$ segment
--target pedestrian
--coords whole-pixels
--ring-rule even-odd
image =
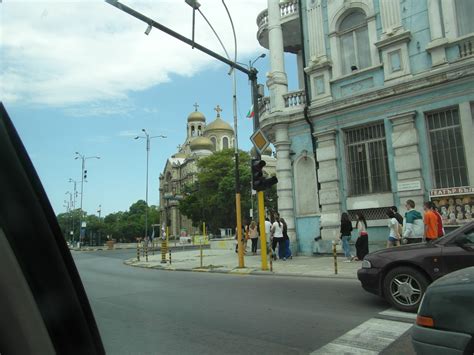
[[[247,220],[244,220],[244,224],[243,225],[244,229],[243,240],[243,245],[244,255],[247,251],[247,245],[249,238],[249,225]]]
[[[424,203],[424,215],[423,220],[425,227],[425,237],[427,241],[433,240],[437,238],[438,236],[438,219],[436,215],[431,208],[431,202],[429,201]]]
[[[357,260],[362,261],[364,257],[369,253],[368,244],[368,239],[367,224],[366,220],[364,216],[361,212],[356,212],[356,228],[358,231],[358,238],[355,244],[356,248],[356,257],[352,260]]]
[[[389,230],[389,234],[387,242],[387,248],[388,248],[401,245],[400,244],[401,234],[400,225],[392,209],[387,209],[386,213],[389,218],[388,224]]]
[[[254,256],[255,255],[257,254],[258,237],[259,237],[257,225],[255,221],[251,221],[249,228],[248,235],[249,233],[249,240],[250,238],[252,244],[251,246],[251,250]]]
[[[342,242],[342,246],[344,251],[344,255],[348,259],[343,262],[351,262],[354,257],[355,256],[351,255],[349,242],[351,238],[351,234],[353,230],[352,224],[349,217],[348,213],[344,212],[341,216],[340,236],[339,238]]]
[[[424,233],[423,217],[422,217],[421,213],[415,210],[415,202],[410,199],[406,201],[405,206],[407,210],[405,214],[404,223],[403,238],[402,242],[408,244],[417,243],[422,242]]]
[[[290,239],[287,233],[288,228],[286,222],[283,218],[280,218],[280,220],[283,225],[283,235],[285,246],[285,258],[288,259],[292,259],[292,255],[290,247]]]
[[[278,255],[280,259],[286,260],[285,255],[285,245],[283,235],[283,225],[280,220],[280,219],[278,214],[274,215],[273,220],[271,231],[273,237],[273,241],[272,248],[275,254],[275,251],[277,244],[278,246]],[[276,256],[274,253],[274,260],[276,260]]]
[[[393,212],[396,219],[401,226],[403,226],[403,218],[398,212],[398,210],[396,206],[392,206],[391,208],[390,206],[390,210]]]
[[[265,237],[267,248],[267,253],[271,253],[272,238],[271,233],[271,229],[272,223],[271,223],[269,218],[267,217],[265,217]]]
[[[443,225],[443,221],[441,216],[436,206],[433,202],[430,202],[431,206],[431,209],[436,216],[437,218],[437,232],[438,238],[444,236],[445,233]]]

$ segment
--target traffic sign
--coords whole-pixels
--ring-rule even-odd
[[[257,151],[261,154],[262,154],[265,149],[269,146],[270,142],[264,134],[259,128],[258,130],[254,132],[250,138]]]

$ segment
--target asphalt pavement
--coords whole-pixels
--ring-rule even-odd
[[[363,291],[356,280],[313,278],[174,272],[137,268],[124,265],[123,260],[133,257],[133,250],[116,250],[118,251],[72,252],[87,292],[108,354],[309,354],[338,353],[352,343],[358,351],[347,353],[386,354],[413,354],[407,331],[411,322],[381,314],[389,308],[388,304],[379,298]],[[379,328],[385,328],[383,336],[377,336]],[[372,337],[364,341],[366,333]]]

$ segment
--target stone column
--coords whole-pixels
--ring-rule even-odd
[[[281,217],[283,217],[287,223],[288,227],[288,234],[292,243],[296,242],[295,228],[293,196],[292,172],[290,156],[290,142],[288,134],[288,125],[284,124],[279,124],[274,126],[275,136],[274,146],[276,147],[277,158],[276,163],[276,172],[278,180],[277,188],[278,202],[278,209]]]
[[[474,157],[474,144],[471,144],[472,138],[474,134],[474,112],[471,111],[473,107],[468,101],[459,103],[459,112],[463,138],[467,167],[468,168],[469,184],[470,186],[474,186],[474,159],[471,157]]]
[[[267,85],[270,91],[270,112],[283,110],[285,106],[283,95],[288,92],[288,83],[284,63],[284,52],[283,35],[280,20],[280,11],[279,0],[268,0],[268,28],[270,59],[270,71],[267,76]]]
[[[398,192],[399,201],[398,205],[403,213],[404,209],[406,199],[411,199],[415,201],[416,209],[421,211],[424,200],[424,184],[421,167],[421,159],[419,151],[419,139],[416,126],[416,111],[411,111],[388,117],[392,124],[392,146],[394,150],[394,159],[397,185],[396,189]]]
[[[324,40],[324,36],[322,7],[321,0],[319,0],[307,11],[308,27],[309,51],[310,59],[313,61],[321,61],[317,59],[326,56],[326,52]]]
[[[340,201],[339,175],[337,165],[337,158],[336,129],[322,132],[315,132],[314,135],[317,141],[317,157],[319,165],[318,172],[318,180],[320,184],[320,188],[321,222],[322,231],[321,236],[323,240],[335,240],[339,235],[341,206]]]
[[[383,28],[383,33],[386,35],[390,35],[394,33],[398,29],[401,27],[400,10],[400,2],[397,0],[381,0],[380,4],[381,10],[380,10]]]

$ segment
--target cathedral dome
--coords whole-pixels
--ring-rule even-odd
[[[192,151],[201,150],[207,150],[212,151],[214,148],[214,146],[210,139],[206,137],[201,136],[192,140],[190,144],[190,148]]]
[[[195,111],[190,114],[189,115],[187,119],[188,122],[205,122],[205,117],[202,113],[198,111]]]
[[[206,126],[205,131],[207,133],[218,130],[221,131],[228,131],[233,133],[234,131],[230,124],[226,122],[219,117],[218,116],[215,120]]]

